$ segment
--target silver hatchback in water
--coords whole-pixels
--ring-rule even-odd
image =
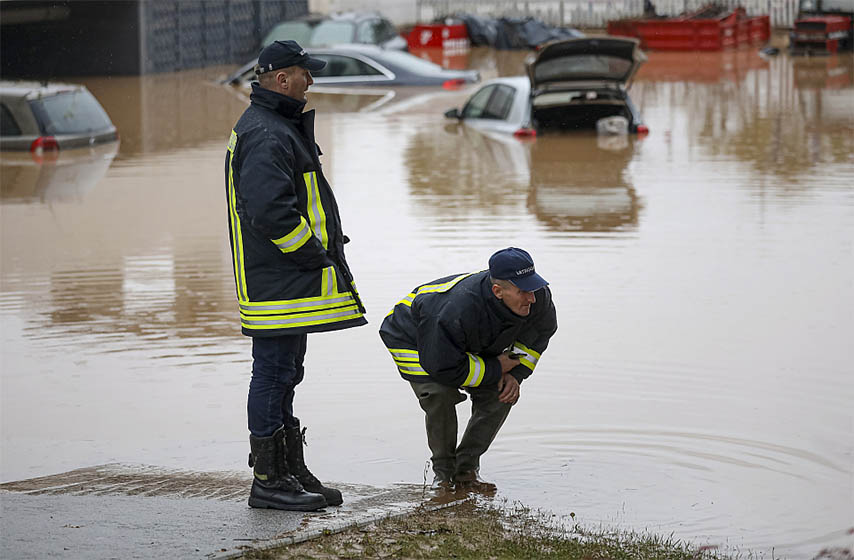
[[[117,140],[118,135],[116,128],[100,104],[85,86],[72,84],[44,83],[25,81],[5,81],[0,81],[0,150],[29,151],[36,153],[89,146]]]

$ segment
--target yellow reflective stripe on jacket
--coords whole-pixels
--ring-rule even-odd
[[[326,227],[327,217],[323,208],[318,185],[316,172],[308,172],[303,175],[307,190],[307,207],[311,228],[318,239],[321,242],[324,249],[328,249],[328,233]]]
[[[424,285],[418,288],[415,292],[411,292],[395,305],[403,304],[407,306],[411,306],[413,300],[419,295],[426,293],[430,293],[445,292],[449,290],[459,282],[476,273],[466,273],[458,276],[449,281],[440,284]]]
[[[337,293],[337,278],[334,267],[327,267],[322,272],[321,288],[322,296],[285,300],[254,302],[245,301],[239,302],[241,322],[244,328],[258,330],[302,327],[332,323],[364,316],[359,310],[353,295],[349,293]]]
[[[462,386],[469,387],[475,387],[479,386],[484,376],[486,369],[486,365],[483,359],[476,355],[467,352],[469,364],[469,374]]]
[[[244,256],[242,235],[239,215],[237,211],[236,194],[234,186],[232,163],[233,165],[234,152],[238,139],[236,132],[232,130],[227,146],[229,153],[228,190],[228,197],[229,211],[231,219],[231,231],[233,250],[233,261],[238,301],[248,301],[244,263]]]
[[[406,349],[394,349],[390,348],[389,350],[392,356],[395,361],[414,362],[418,362],[419,358],[418,352],[416,350]]]
[[[419,357],[417,351],[408,349],[403,349],[389,348],[393,360],[401,373],[412,375],[418,375],[425,376],[429,375],[423,368],[418,361]]]
[[[294,252],[304,245],[311,238],[311,229],[306,221],[304,217],[300,216],[300,223],[296,228],[286,235],[280,238],[271,240],[284,253]]]
[[[289,300],[258,302],[240,302],[239,305],[241,315],[268,315],[272,312],[286,312],[290,313],[297,312],[315,311],[355,304],[355,300],[351,294],[347,293],[326,296]]]
[[[541,354],[527,347],[519,342],[515,342],[511,350],[516,353],[521,354],[520,359],[521,364],[533,371],[540,357]]]
[[[246,317],[241,313],[241,323],[244,328],[256,330],[291,328],[320,325],[358,318],[364,316],[355,304],[350,306],[306,313],[299,313],[284,315],[263,315]]]

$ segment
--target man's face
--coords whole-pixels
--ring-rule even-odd
[[[530,315],[531,305],[536,302],[535,292],[524,291],[509,282],[505,282],[504,285],[493,284],[492,288],[495,295],[500,300],[515,314],[524,317]]]
[[[310,71],[299,66],[289,67],[289,72],[282,72],[286,76],[283,84],[280,80],[281,93],[298,100],[305,100],[308,87],[313,84],[313,80]]]

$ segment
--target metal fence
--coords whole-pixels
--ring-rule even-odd
[[[644,0],[494,0],[490,1],[476,0],[416,0],[416,15],[419,22],[430,21],[457,13],[465,13],[491,17],[534,17],[548,24],[584,28],[604,28],[610,20],[642,16],[644,12]],[[773,28],[791,28],[797,12],[798,0],[715,0],[714,4],[732,7],[743,6],[749,15],[769,15]],[[651,0],[658,15],[673,16],[711,4],[710,0]]]
[[[258,53],[260,39],[275,23],[308,13],[307,0],[180,0],[141,0],[140,12],[142,73],[155,73],[237,62],[244,62]]]

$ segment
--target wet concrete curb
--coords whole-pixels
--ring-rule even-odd
[[[203,473],[162,469],[149,466],[115,464],[85,468],[50,476],[0,484],[0,558],[84,558],[88,559],[173,557],[215,559],[236,558],[250,549],[269,549],[305,541],[390,518],[402,517],[418,510],[434,510],[462,503],[465,499],[449,500],[445,503],[432,503],[421,485],[399,484],[384,488],[350,484],[338,484],[345,497],[344,506],[308,513],[252,509],[245,503],[251,480],[251,473]]]

